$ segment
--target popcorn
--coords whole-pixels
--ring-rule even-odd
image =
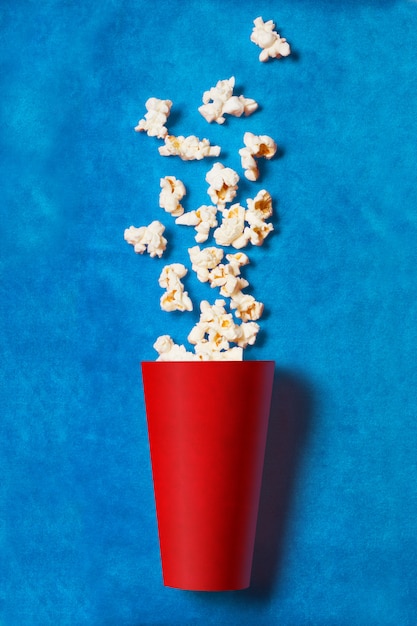
[[[271,58],[281,58],[289,55],[291,51],[290,46],[285,38],[281,38],[279,34],[275,30],[275,23],[271,20],[264,22],[262,17],[257,17],[254,21],[254,27],[250,37],[251,41],[263,49],[259,55],[259,61],[264,62]]]
[[[188,271],[184,265],[179,263],[174,263],[164,267],[159,278],[159,284],[161,287],[166,288],[166,293],[161,296],[160,303],[162,309],[168,312],[171,312],[176,310],[183,311],[191,311],[193,308],[192,302],[184,288],[184,287],[180,279],[186,275]]]
[[[218,81],[216,86],[203,93],[203,104],[198,110],[208,123],[215,121],[219,124],[223,124],[225,121],[224,113],[238,117],[243,115],[247,116],[253,113],[259,107],[255,100],[247,98],[243,96],[233,96],[233,90],[235,83],[235,78],[231,77],[231,79]]]
[[[230,262],[226,264],[219,264],[209,272],[208,280],[211,287],[220,287],[220,294],[226,297],[232,298],[250,283],[244,279],[239,277],[241,264],[235,257],[239,255],[227,255],[226,257]],[[246,258],[246,262],[250,262],[246,255],[241,255]]]
[[[254,199],[247,199],[247,204],[248,208],[247,212],[247,216],[253,216],[258,218],[262,220],[266,219],[272,216],[273,212],[272,202],[272,198],[269,192],[263,189],[258,192]],[[251,218],[247,217],[247,221],[251,222]]]
[[[221,150],[220,146],[211,146],[209,140],[205,139],[200,141],[196,136],[192,135],[186,137],[180,136],[169,135],[165,137],[165,145],[158,148],[159,153],[163,156],[178,156],[183,160],[200,160],[206,157],[215,157],[219,156]]]
[[[244,234],[245,210],[239,203],[233,205],[230,209],[223,211],[223,218],[221,226],[214,231],[214,237],[217,244],[224,246],[232,246],[238,249],[247,245],[248,237]]]
[[[229,342],[236,342],[240,335],[238,328],[234,321],[232,314],[226,312],[225,307],[225,300],[217,299],[214,305],[210,305],[208,301],[203,300],[200,305],[200,320],[191,331],[188,336],[188,341],[192,344],[209,343],[212,350],[220,351],[229,348]]]
[[[184,213],[184,209],[180,203],[181,199],[186,195],[186,190],[184,184],[173,176],[166,176],[160,180],[161,191],[159,197],[159,206],[169,213],[173,216],[179,216]]]
[[[236,343],[239,348],[244,348],[254,343],[260,326],[254,322],[244,322],[240,324],[236,324],[231,314],[226,312],[225,305],[225,301],[221,299],[217,299],[214,305],[210,305],[208,302],[203,300],[200,305],[201,312],[199,321],[193,328],[188,337],[188,341],[196,346],[195,350],[197,354],[208,355],[234,350],[230,347],[230,343]],[[239,353],[235,351],[237,356]]]
[[[265,222],[265,219],[271,216],[273,212],[271,195],[264,189],[259,191],[254,199],[248,199],[247,202],[248,208],[245,215],[245,219],[249,226],[245,228],[244,233],[250,243],[258,246],[262,245],[264,240],[274,229],[272,223]]]
[[[145,106],[148,112],[145,114],[144,119],[140,120],[134,130],[137,132],[144,131],[150,136],[155,136],[159,138],[164,138],[167,134],[168,130],[165,125],[171,109],[172,101],[168,100],[164,100],[152,97],[146,101]]]
[[[171,337],[168,335],[163,335],[157,339],[153,346],[159,355],[156,361],[184,361],[197,360],[196,355],[186,350],[185,346],[175,344]]]
[[[264,307],[263,303],[256,301],[254,297],[249,294],[245,294],[240,291],[232,295],[231,304],[230,303],[231,309],[236,309],[236,316],[246,322],[250,320],[254,321],[259,319],[263,313]]]
[[[199,246],[195,246],[192,248],[188,249],[189,254],[192,265],[192,269],[196,272],[198,279],[202,282],[206,282],[209,280],[210,270],[216,267],[220,263],[223,258],[224,253],[222,249],[214,247],[210,247],[200,250]]]
[[[131,226],[124,231],[124,239],[130,244],[134,246],[135,252],[141,254],[146,251],[148,252],[151,257],[157,256],[160,258],[165,250],[166,249],[167,241],[163,236],[165,229],[164,225],[158,221],[154,221],[148,226],[137,227]]]
[[[226,167],[219,162],[216,162],[206,176],[205,180],[209,183],[208,194],[215,205],[220,208],[224,208],[225,204],[230,202],[235,198],[237,191],[237,185],[239,181],[239,175],[232,168]]]
[[[277,146],[273,139],[266,135],[255,135],[250,132],[245,132],[243,139],[246,147],[240,149],[239,153],[241,157],[241,163],[242,167],[245,171],[245,175],[248,180],[255,181],[258,179],[259,175],[258,167],[255,158],[263,157],[269,160],[276,154]]]
[[[255,341],[260,328],[256,322],[244,322],[238,327],[240,330],[240,334],[236,344],[240,347],[245,348],[249,345],[254,345]]]
[[[217,212],[217,207],[213,206],[202,205],[199,209],[185,213],[176,219],[176,224],[194,226],[197,233],[195,239],[197,243],[203,243],[208,239],[211,228],[217,226],[218,224],[216,216]]]

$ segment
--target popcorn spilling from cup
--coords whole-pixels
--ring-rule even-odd
[[[188,211],[180,204],[186,193],[185,183],[173,176],[160,177],[159,207],[172,216],[178,225],[194,227],[196,244],[203,244],[212,237],[216,244],[201,248],[197,245],[188,249],[192,270],[200,282],[209,284],[211,288],[218,289],[220,297],[212,305],[205,299],[200,304],[200,316],[187,338],[194,351],[176,343],[169,335],[161,335],[154,343],[158,361],[178,361],[243,360],[243,349],[255,343],[260,328],[257,322],[263,314],[264,305],[244,290],[250,285],[241,274],[241,269],[250,263],[249,257],[241,249],[250,245],[261,246],[274,228],[269,219],[273,214],[273,202],[269,192],[263,188],[252,198],[246,198],[246,207],[236,200],[240,178],[236,171],[217,161],[206,174],[207,190],[211,203]],[[173,105],[172,101],[151,97],[144,103],[147,111],[134,130],[165,141],[158,149],[160,156],[178,156],[182,161],[200,160],[221,155],[221,147],[193,135],[177,136],[169,133],[167,122]],[[234,94],[235,80],[234,76],[228,79],[218,81],[216,85],[203,93],[203,104],[197,109],[208,123],[224,124],[226,115],[239,117],[252,115],[258,108],[258,103],[253,99]],[[164,266],[159,277],[159,285],[165,290],[160,299],[160,306],[165,312],[193,310],[193,303],[182,281],[189,271],[183,263],[171,263]],[[243,136],[244,147],[238,150],[242,169],[247,180],[254,182],[260,178],[258,160],[262,158],[270,160],[277,154],[277,144],[270,136],[245,132]],[[125,240],[134,247],[135,252],[161,258],[166,249],[165,226],[156,219],[147,226],[127,228],[124,233]],[[254,26],[250,39],[262,49],[258,59],[263,62],[271,58],[281,58],[290,54],[290,45],[275,30],[275,24],[259,17],[254,20]],[[223,247],[238,250],[225,254]]]

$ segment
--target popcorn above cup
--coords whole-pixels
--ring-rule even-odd
[[[171,312],[176,310],[181,311],[192,311],[193,307],[192,302],[188,295],[188,292],[184,291],[184,287],[180,279],[185,276],[188,272],[187,268],[182,264],[178,263],[174,263],[164,267],[161,273],[158,281],[160,286],[166,289],[166,293],[162,295],[160,300],[161,308],[166,311]]]
[[[146,101],[145,106],[148,112],[145,114],[144,118],[140,120],[135,128],[136,132],[144,131],[150,136],[155,136],[159,138],[164,138],[167,134],[168,130],[165,125],[172,106],[172,100],[164,100],[152,97]]]
[[[131,226],[124,231],[124,239],[130,244],[134,246],[135,252],[141,254],[147,251],[150,256],[153,257],[157,256],[160,258],[166,249],[167,241],[163,234],[165,230],[165,226],[157,220],[155,220],[148,226],[137,227]]]
[[[256,135],[250,132],[245,132],[243,139],[245,147],[238,150],[241,157],[241,163],[242,167],[245,171],[245,177],[251,181],[256,181],[259,177],[259,172],[256,158],[265,158],[269,160],[276,154],[277,146],[274,140],[270,137],[266,135]]]
[[[239,176],[236,171],[229,167],[225,167],[222,163],[216,162],[211,169],[207,172],[205,180],[209,183],[208,194],[213,203],[219,208],[224,208],[225,204],[231,202],[235,197],[237,192],[237,188],[239,180]]]
[[[217,207],[215,206],[202,205],[196,210],[185,213],[176,219],[176,224],[183,225],[194,226],[197,233],[195,239],[197,243],[203,243],[208,239],[211,228],[218,226],[217,216]]]
[[[184,209],[180,203],[181,199],[186,195],[186,190],[184,184],[174,176],[164,176],[160,181],[161,191],[159,197],[159,206],[172,215],[172,216],[177,217],[184,213]]]
[[[198,109],[202,116],[210,123],[214,121],[222,125],[225,121],[224,113],[234,116],[239,117],[243,115],[247,116],[253,113],[258,107],[257,102],[253,99],[233,95],[233,91],[235,84],[235,79],[232,75],[231,79],[218,81],[216,86],[203,93],[203,105]]]
[[[169,135],[165,137],[165,145],[159,147],[158,150],[160,155],[165,156],[179,156],[183,161],[196,160],[200,160],[206,157],[218,157],[221,151],[220,146],[211,146],[209,140],[205,139],[200,141],[195,135],[186,136],[179,136]]]
[[[251,41],[263,49],[259,55],[259,61],[264,62],[271,58],[279,58],[288,56],[291,52],[290,46],[286,39],[281,37],[275,30],[275,23],[271,20],[265,22],[261,17],[257,17],[254,21],[254,27],[250,37]]]

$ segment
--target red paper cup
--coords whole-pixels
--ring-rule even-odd
[[[243,589],[249,587],[267,430],[274,373],[274,361],[222,361],[218,362],[143,362],[142,369],[163,575],[165,586],[191,590],[214,591]]]

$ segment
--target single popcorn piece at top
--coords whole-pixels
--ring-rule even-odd
[[[146,251],[152,257],[158,256],[160,258],[166,249],[167,241],[163,234],[165,230],[165,226],[157,220],[155,220],[148,226],[137,227],[131,226],[124,231],[124,238],[129,244],[133,245],[136,253],[142,254]]]
[[[159,138],[165,138],[168,132],[167,128],[165,125],[171,110],[172,104],[172,100],[165,100],[152,97],[146,101],[145,106],[148,112],[145,114],[144,118],[140,120],[134,130],[137,132],[144,131],[149,136],[155,136]]]
[[[177,217],[184,213],[184,209],[180,202],[186,194],[186,189],[182,181],[173,176],[166,176],[160,179],[160,183],[161,191],[159,197],[159,206],[172,215],[172,216]]]
[[[211,169],[207,172],[205,180],[209,183],[208,194],[212,202],[219,208],[224,208],[225,204],[230,202],[235,198],[237,191],[239,179],[239,176],[236,171],[229,167],[225,167],[222,163],[216,162]]]
[[[256,135],[250,132],[245,132],[243,139],[245,147],[238,150],[241,157],[241,164],[247,179],[251,181],[256,181],[259,177],[259,171],[256,159],[259,158],[265,158],[269,160],[276,154],[278,147],[274,140],[269,135]]]
[[[183,160],[187,161],[194,160],[200,160],[207,157],[218,157],[221,151],[220,146],[211,146],[209,140],[205,139],[201,140],[197,137],[193,135],[187,136],[179,136],[169,135],[165,137],[165,144],[158,148],[159,154],[163,156],[178,156]]]
[[[262,50],[259,56],[259,61],[264,62],[271,58],[279,58],[288,56],[291,52],[290,46],[286,39],[281,37],[276,31],[274,22],[270,20],[265,23],[262,17],[257,17],[254,21],[254,26],[250,38],[252,42],[259,46]]]
[[[176,223],[180,225],[194,226],[197,234],[196,234],[195,239],[197,243],[203,243],[208,239],[211,228],[216,227],[218,223],[216,215],[218,210],[216,206],[202,205],[196,210],[185,213],[176,219]]]
[[[178,263],[174,263],[164,267],[159,278],[159,285],[167,291],[161,296],[160,303],[162,309],[168,312],[177,311],[192,311],[193,307],[192,302],[184,288],[184,286],[180,279],[184,277],[188,272],[187,268],[182,264]]]
[[[219,80],[216,85],[209,90],[204,92],[203,97],[203,105],[198,109],[202,116],[210,123],[214,121],[222,125],[225,121],[224,113],[237,117],[244,115],[247,116],[251,114],[258,108],[258,104],[254,99],[246,98],[242,95],[238,96],[233,95],[233,91],[235,84],[235,77],[232,76],[229,80]]]

